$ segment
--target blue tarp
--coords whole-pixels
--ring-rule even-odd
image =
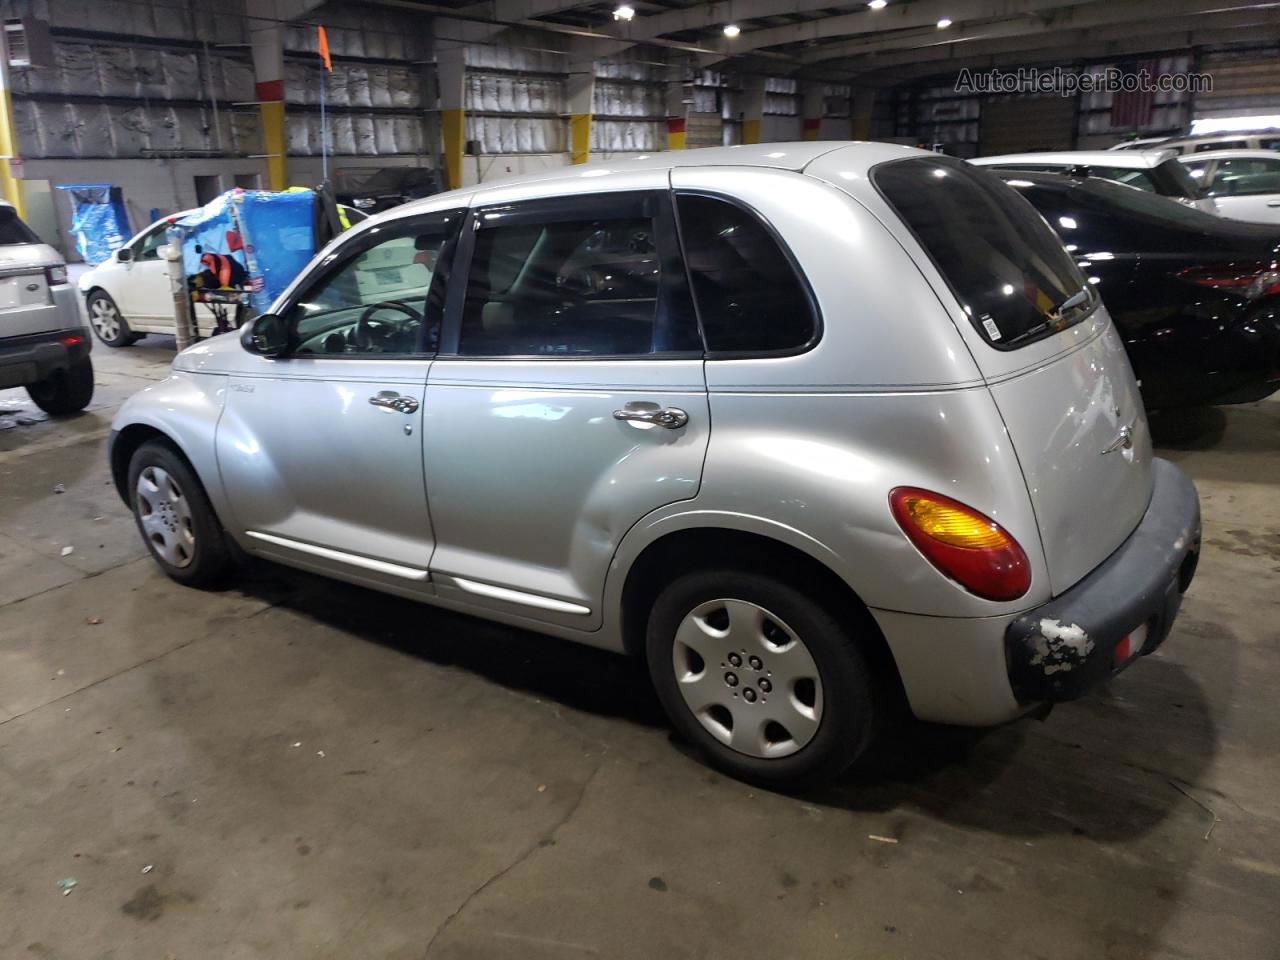
[[[279,192],[234,190],[220,195],[204,207],[174,223],[169,229],[182,237],[184,271],[188,277],[198,277],[203,288],[248,287],[253,310],[264,313],[315,254],[314,195],[311,191]]]
[[[73,208],[71,230],[79,253],[86,263],[97,265],[109,259],[115,250],[123,246],[131,235],[121,189],[108,184],[60,184],[58,189],[71,192]]]

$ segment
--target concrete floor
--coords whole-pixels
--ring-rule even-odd
[[[709,772],[672,741],[640,668],[621,659],[277,568],[254,567],[234,589],[212,594],[176,587],[154,569],[109,481],[103,449],[110,416],[125,396],[166,373],[173,342],[153,336],[131,350],[97,349],[98,397],[86,415],[57,423],[40,420],[21,391],[0,392],[0,957],[45,960],[288,958],[766,958],[1280,958],[1280,730],[1274,696],[1280,675],[1280,401],[1160,420],[1163,452],[1193,473],[1203,497],[1206,541],[1199,575],[1169,643],[1096,695],[1034,721],[985,732],[905,729],[869,767],[834,790],[799,799],[760,792]]]

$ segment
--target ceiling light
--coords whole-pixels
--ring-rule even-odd
[[[867,5],[870,9],[875,10],[883,9],[887,4],[887,0],[869,0]]]
[[[937,29],[946,29],[952,25],[952,20],[945,17],[937,21]]]
[[[724,36],[731,38],[737,37],[740,33],[740,27],[735,24],[728,24],[723,27],[723,32]]]
[[[631,21],[635,16],[635,9],[629,5],[623,4],[616,8],[613,14],[614,20],[625,21]]]

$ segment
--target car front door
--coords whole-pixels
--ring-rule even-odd
[[[500,203],[474,209],[459,256],[469,262],[463,295],[451,301],[442,347],[429,375],[424,426],[425,473],[437,544],[431,569],[438,597],[497,613],[586,630],[597,628],[606,572],[622,535],[641,518],[664,505],[696,496],[710,430],[702,345],[679,252],[665,174],[628,175],[639,190]]]
[[[127,321],[143,321],[145,326],[160,320],[173,321],[173,299],[170,292],[166,261],[160,258],[158,250],[167,243],[167,222],[161,221],[135,241],[130,248],[132,258],[129,262],[115,264],[117,280],[110,292]]]
[[[283,313],[291,332],[291,348],[282,359],[261,359],[259,367],[231,378],[217,437],[219,467],[238,525],[259,553],[293,564],[408,594],[429,593],[428,568],[433,542],[422,469],[422,407],[429,367],[437,346],[453,240],[463,217],[461,211],[442,211],[391,221],[361,232],[323,258],[289,297]]]
[[[1280,223],[1280,158],[1245,157],[1219,159],[1213,173],[1211,189],[1222,215],[1234,219],[1257,222]]]

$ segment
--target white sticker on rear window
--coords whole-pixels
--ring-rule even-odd
[[[990,339],[994,341],[1001,339],[1002,335],[997,325],[990,315],[984,315],[981,319],[983,327]]]

